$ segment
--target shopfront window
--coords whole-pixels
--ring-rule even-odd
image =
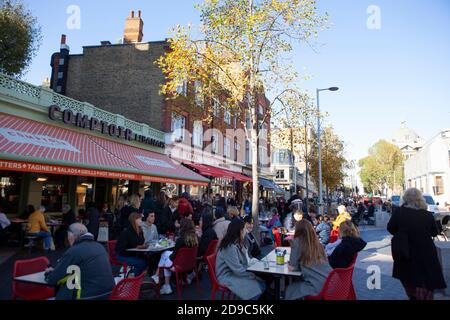
[[[5,213],[18,213],[19,205],[20,191],[22,180],[23,173],[19,172],[14,172],[0,171],[0,203],[2,207],[2,211]]]
[[[48,212],[61,212],[63,203],[67,203],[68,198],[67,197],[67,177],[63,176],[48,176],[45,181],[42,181],[42,190],[41,205],[45,206]],[[43,178],[37,178],[39,182],[39,179],[45,179]]]
[[[93,201],[94,199],[94,178],[88,177],[78,177],[77,183],[76,194],[77,192],[76,199],[76,204],[78,209],[84,209],[88,203]]]

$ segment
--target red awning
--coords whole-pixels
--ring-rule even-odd
[[[0,169],[9,170],[71,175],[103,177],[107,178],[174,183],[176,184],[207,185],[208,180],[188,169],[164,155],[109,140],[27,119],[0,113]]]
[[[236,172],[228,170],[207,165],[203,164],[187,163],[183,163],[187,166],[193,169],[198,173],[204,176],[213,177],[217,177],[233,179],[233,177],[236,181],[247,182],[251,182],[252,178],[243,174]]]

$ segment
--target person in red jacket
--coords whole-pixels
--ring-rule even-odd
[[[182,196],[179,201],[178,207],[178,211],[180,215],[180,216],[189,217],[189,215],[193,215],[194,213],[193,207],[189,201],[189,194],[186,192],[185,191],[182,195]]]

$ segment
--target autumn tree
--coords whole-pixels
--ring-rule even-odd
[[[374,193],[382,193],[386,186],[390,189],[388,190],[395,192],[400,190],[403,184],[404,177],[403,170],[403,155],[400,149],[395,145],[384,140],[380,140],[369,149],[369,155],[359,161],[360,175],[365,190]]]
[[[250,142],[252,153],[252,177],[253,181],[252,202],[252,214],[257,220],[258,210],[258,140],[262,132],[261,125],[270,115],[285,92],[296,83],[298,76],[293,67],[292,60],[293,43],[304,41],[309,43],[326,24],[327,15],[318,15],[315,0],[207,0],[198,6],[201,18],[201,27],[197,30],[190,26],[176,26],[169,41],[170,47],[167,53],[158,62],[167,78],[167,82],[161,87],[161,92],[169,99],[176,99],[179,95],[176,88],[182,83],[195,84],[195,91],[204,101],[220,97],[221,107],[231,109],[234,114],[240,116],[240,121],[245,122],[245,115],[248,111],[251,125],[245,130]],[[264,115],[259,115],[258,108],[260,100],[272,96]],[[208,105],[204,105],[201,112],[208,118],[212,111]],[[196,107],[195,99],[191,99],[191,104]]]
[[[326,191],[327,198],[329,199],[330,191],[337,187],[342,185],[346,175],[346,171],[349,167],[349,163],[345,156],[345,147],[344,143],[337,135],[331,126],[329,126],[324,128],[321,134],[321,145],[322,175],[322,181]],[[317,186],[319,184],[318,152],[317,143],[317,136],[316,131],[313,131],[314,142],[312,147],[311,160],[311,174]]]
[[[22,75],[25,69],[29,66],[39,47],[41,42],[41,29],[32,13],[26,9],[22,3],[11,0],[0,0],[0,72],[12,76],[18,77]]]
[[[281,101],[281,109],[279,113],[274,116],[274,122],[278,123],[278,127],[272,129],[271,138],[272,146],[278,149],[286,149],[291,151],[297,161],[300,161],[305,167],[305,174],[306,194],[309,195],[309,171],[311,151],[313,143],[313,136],[309,133],[317,120],[317,110],[308,94],[292,91],[287,93],[285,99]]]

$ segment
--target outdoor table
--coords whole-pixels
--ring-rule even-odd
[[[51,221],[47,223],[47,226],[50,227],[51,233],[53,237],[54,235],[54,231],[55,227],[61,226],[63,225],[62,221]]]
[[[45,270],[41,272],[35,273],[22,276],[14,278],[15,281],[25,282],[34,284],[41,285],[49,286],[45,278]],[[116,284],[124,278],[121,277],[116,277],[114,278]]]
[[[154,246],[151,245],[147,248],[143,249],[132,248],[134,249],[127,249],[127,251],[131,252],[150,253],[159,252],[167,250],[172,249],[175,247],[175,243],[171,242],[166,246],[162,246],[158,245]]]
[[[274,276],[275,282],[275,299],[279,300],[281,296],[280,281],[282,277],[290,276],[301,277],[302,273],[298,271],[289,271],[288,266],[290,255],[291,247],[279,247],[276,249],[286,250],[285,263],[282,265],[278,265],[276,262],[276,258],[275,249],[270,252],[267,256],[248,267],[247,270],[254,273],[269,274]],[[264,269],[264,261],[267,259],[269,262],[269,269]]]

